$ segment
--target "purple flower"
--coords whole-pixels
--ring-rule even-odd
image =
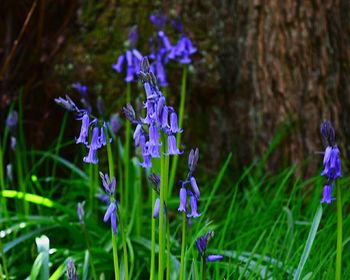
[[[213,262],[218,261],[223,259],[223,256],[221,255],[209,255],[206,259],[207,262]]]
[[[155,202],[154,207],[153,218],[157,218],[159,216],[160,208],[160,200],[158,197]]]
[[[191,213],[186,215],[188,216],[186,217],[190,218],[191,217],[196,218],[201,216],[201,213],[198,213],[197,206],[197,198],[193,195],[191,195],[190,198]]]
[[[125,81],[127,82],[131,82],[136,80],[138,72],[139,72],[140,68],[140,64],[142,60],[142,56],[140,52],[135,48],[137,42],[138,36],[136,27],[134,26],[131,30],[129,34],[129,37],[128,42],[129,48],[125,53],[120,55],[116,63],[112,65],[112,68],[119,73],[121,73],[123,68],[123,65],[126,64],[126,74]]]
[[[161,122],[161,126],[163,129],[168,127],[169,126],[168,121],[168,115],[169,111],[168,106],[164,106],[162,110]]]
[[[176,143],[176,139],[174,135],[170,134],[169,136],[168,134],[168,153],[167,151],[166,155],[178,155],[183,153],[177,148]]]
[[[83,160],[85,163],[89,163],[96,164],[98,163],[97,154],[97,150],[93,149],[90,147],[88,155],[83,158]]]
[[[94,150],[98,150],[102,145],[100,139],[100,129],[96,126],[95,126],[92,131],[92,136],[90,145],[88,147]]]
[[[70,257],[68,260],[66,269],[68,280],[78,280],[78,276],[74,262]]]
[[[177,115],[175,111],[172,111],[170,115],[170,128],[171,132],[176,133],[184,131],[178,127],[178,120]]]
[[[199,189],[197,185],[196,179],[192,176],[190,179],[190,183],[192,187],[194,193],[197,199],[200,197],[200,193]]]
[[[116,210],[117,212],[116,202],[114,201],[110,203],[104,216],[104,217],[103,221],[106,222],[109,220],[111,221],[111,227],[113,231],[114,234],[117,234],[117,217]]]
[[[100,132],[99,141],[102,146],[106,146],[107,144],[107,137],[105,132],[108,130],[107,124],[105,121],[103,125],[100,129]],[[109,138],[109,142],[113,141],[112,140],[112,138]]]
[[[105,190],[110,196],[113,196],[115,192],[116,182],[116,178],[114,177],[112,178],[112,182],[108,174],[104,174],[101,172],[99,172],[100,178],[102,179],[102,183]]]
[[[190,176],[195,170],[198,162],[199,156],[199,150],[197,147],[195,150],[193,149],[192,148],[188,158],[188,164]]]
[[[324,174],[328,179],[329,180],[334,180],[341,176],[342,176],[341,169],[341,163],[340,159],[339,150],[337,146],[336,145],[334,146],[328,146],[325,151],[324,156],[323,165],[324,163],[324,169],[322,173],[321,172],[322,177]]]
[[[213,231],[209,231],[208,233],[203,236],[202,236],[197,239],[196,240],[196,246],[201,257],[207,262],[214,262],[222,259],[223,257],[224,256],[218,255],[212,255],[206,256],[207,244],[208,246],[209,241],[213,238],[214,234],[214,232]]]
[[[167,18],[165,15],[156,14],[152,14],[149,18],[151,22],[152,22],[156,29],[160,30],[163,29],[164,26],[166,22]]]
[[[72,84],[72,88],[76,89],[77,90],[81,93],[82,97],[85,98],[87,97],[87,93],[88,87],[84,85],[80,84],[82,83],[77,82],[77,83]]]
[[[66,95],[66,99],[62,98],[63,97],[55,98],[54,100],[57,104],[61,106],[66,110],[70,112],[72,112],[79,113],[80,111],[73,101],[72,100],[68,95]]]
[[[330,185],[326,184],[324,187],[323,193],[323,197],[320,203],[324,203],[324,202],[328,204],[331,204],[331,201],[336,199],[331,197],[332,195],[331,196],[332,191],[332,187]]]
[[[87,145],[87,140],[89,129],[90,122],[89,117],[89,116],[86,112],[81,119],[82,120],[82,124],[79,137],[76,142],[76,144],[81,143]]]
[[[151,160],[151,156],[149,155],[143,155],[143,159],[144,159],[143,163],[140,163],[140,167],[141,166],[144,168],[151,168],[152,166]]]
[[[182,64],[190,64],[191,62],[190,56],[196,52],[197,50],[193,45],[191,40],[187,37],[184,34],[182,37],[172,49],[168,57],[171,59],[176,60]]]
[[[180,204],[178,210],[180,212],[185,212],[185,213],[187,212],[186,208],[187,192],[185,188],[183,186],[180,190],[180,195],[179,193],[180,199]]]

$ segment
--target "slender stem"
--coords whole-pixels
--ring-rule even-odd
[[[93,276],[93,279],[96,280],[98,279],[96,274],[95,265],[94,267],[93,257],[91,252],[91,248],[89,239],[88,232],[87,232],[85,224],[83,224],[82,227],[84,234],[85,239],[88,252],[89,252],[89,256],[90,264]]]
[[[128,208],[128,204],[129,196],[128,198],[129,188],[129,167],[130,161],[129,157],[130,143],[130,137],[131,125],[129,121],[127,121],[126,124],[124,152],[124,161],[125,165],[124,170],[124,190],[125,190],[124,194],[125,194],[124,200],[125,209],[130,209]],[[127,83],[126,96],[127,105],[129,102],[130,104],[131,96],[131,83]]]
[[[151,261],[150,276],[150,280],[152,280],[155,278],[153,277],[155,270],[155,250],[156,226],[156,221],[153,217],[153,208],[156,198],[156,192],[152,190],[152,203],[151,210],[152,208],[151,215],[151,225],[152,229],[151,234],[151,240],[152,244],[151,249]]]
[[[181,92],[180,102],[178,123],[180,128],[182,128],[183,124],[184,114],[185,105],[186,93],[187,70],[187,66],[185,64],[183,67],[182,77]],[[178,159],[178,155],[175,155],[172,162],[170,175],[169,186],[169,195],[171,195],[173,189],[173,185],[174,185],[177,167]],[[176,139],[177,147],[180,148],[181,142],[181,133],[176,134]]]
[[[160,187],[160,204],[159,225],[159,253],[158,276],[158,280],[163,280],[164,260],[163,261],[164,247],[164,241],[163,243],[165,230],[164,223],[164,206],[165,178],[164,161],[165,163],[164,148],[162,144],[161,159],[161,166]]]
[[[6,278],[6,279],[10,279],[9,276],[7,267],[7,263],[5,253],[3,249],[2,239],[0,236],[0,252],[2,257],[3,267],[5,272]]]
[[[115,279],[118,280],[120,279],[119,268],[118,254],[117,245],[117,236],[118,235],[114,234],[112,227],[111,230],[111,234],[113,250],[113,257],[114,269]],[[114,168],[113,155],[112,153],[110,141],[107,141],[107,155],[108,159],[109,175],[111,179],[111,181],[114,176]],[[105,131],[107,139],[109,139],[109,136],[107,130]]]
[[[167,228],[166,227],[167,233],[166,239],[167,245],[167,264],[166,279],[169,280],[170,280],[171,265],[170,252],[170,226],[169,222],[168,213],[166,213],[167,218],[166,222]]]
[[[186,279],[186,275],[184,275],[185,271],[184,270],[184,262],[186,243],[186,213],[184,212],[182,212],[182,236],[181,253],[180,271],[180,280],[185,279]]]
[[[202,259],[203,263],[202,272],[202,280],[206,280],[206,261],[204,256]]]
[[[342,230],[343,226],[342,217],[342,207],[341,194],[341,190],[339,184],[337,184],[337,244],[336,263],[336,273],[335,278],[336,280],[340,280],[341,278],[342,258]]]
[[[114,269],[115,279],[118,280],[120,279],[119,268],[118,254],[117,247],[117,235],[115,235],[112,228],[111,229],[112,242],[113,248],[113,255]]]
[[[124,260],[125,278],[127,280],[129,279],[128,266],[128,256],[126,240],[126,228],[125,230],[124,225],[122,220],[121,218],[120,225],[122,237],[123,249]]]
[[[24,194],[26,194],[26,185],[23,181],[23,170],[21,152],[21,147],[18,146],[20,145],[16,145],[16,150],[15,155],[16,153],[17,174],[18,182],[20,191]],[[23,210],[26,218],[28,216],[29,212],[29,206],[26,200],[24,198],[23,201]]]

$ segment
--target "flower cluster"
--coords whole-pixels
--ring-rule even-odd
[[[182,186],[181,187],[179,197],[180,195],[180,204],[178,210],[179,212],[183,212],[187,213],[187,217],[189,218],[193,217],[193,219],[202,215],[198,212],[197,201],[200,196],[200,192],[195,178],[193,175],[197,165],[199,157],[199,151],[197,147],[195,150],[193,148],[191,151],[188,158],[188,163],[189,171],[187,177],[185,181],[180,181]],[[190,199],[191,212],[188,211],[187,206],[187,198],[189,195]],[[189,184],[191,188],[186,187]]]
[[[68,280],[78,280],[78,276],[74,262],[70,257],[68,260],[66,269]]]
[[[178,126],[178,120],[177,115],[173,107],[166,105],[165,98],[162,93],[158,88],[156,78],[154,74],[150,69],[149,63],[147,58],[144,58],[142,62],[142,70],[140,71],[140,75],[146,94],[146,100],[144,103],[144,107],[146,110],[146,114],[144,118],[142,117],[136,120],[136,114],[132,106],[128,104],[123,109],[126,116],[136,127],[133,136],[135,142],[135,146],[140,148],[144,160],[140,165],[145,168],[150,168],[152,165],[151,158],[160,158],[161,154],[160,148],[162,144],[160,136],[167,135],[167,152],[163,153],[166,155],[177,155],[183,153],[177,148],[175,134],[183,132]]]
[[[323,161],[324,169],[321,174],[321,176],[326,176],[327,182],[325,186],[324,185],[323,196],[321,203],[327,202],[325,203],[330,204],[332,200],[335,200],[335,198],[332,198],[332,190],[338,177],[342,176],[341,168],[340,153],[338,148],[335,142],[335,133],[334,129],[332,125],[329,121],[324,121],[321,126],[321,133],[327,146],[324,153],[324,157]]]
[[[101,172],[99,172],[102,182],[104,188],[109,197],[109,199],[105,199],[103,200],[107,203],[108,207],[105,213],[103,221],[106,222],[110,220],[112,229],[114,234],[117,234],[117,202],[114,197],[115,190],[116,184],[116,179],[114,176],[111,181],[108,174],[104,174]]]
[[[112,68],[119,73],[121,73],[123,69],[123,65],[126,64],[126,75],[125,80],[126,82],[130,82],[135,81],[137,77],[137,73],[139,72],[141,60],[142,60],[142,56],[140,52],[136,49],[136,45],[138,40],[138,36],[137,27],[133,26],[130,31],[128,37],[127,44],[126,42],[127,47],[127,51],[124,54],[120,55],[116,63],[112,65]]]
[[[172,46],[166,34],[163,30],[167,20],[166,16],[157,14],[150,15],[150,20],[153,24],[156,30],[156,35],[150,38],[151,52],[148,57],[153,61],[151,65],[151,71],[155,74],[159,81],[160,86],[164,87],[168,85],[166,77],[165,66],[169,60],[168,54],[171,52]]]
[[[83,143],[89,150],[88,155],[83,158],[84,163],[91,163],[96,164],[98,163],[97,152],[101,147],[107,145],[107,141],[111,141],[112,139],[107,140],[106,133],[108,127],[106,122],[103,122],[102,126],[99,126],[98,119],[93,117],[89,114],[87,110],[78,108],[69,96],[66,95],[66,99],[60,97],[55,99],[55,102],[60,105],[68,111],[75,113],[75,118],[82,121],[81,129],[79,136],[76,140],[76,144]],[[89,134],[90,130],[91,132],[91,140],[88,144]]]
[[[222,259],[224,257],[221,255],[206,255],[206,251],[208,243],[213,237],[214,236],[214,232],[212,231],[210,231],[203,236],[202,236],[197,239],[196,240],[196,245],[199,253],[203,260],[204,260],[207,262],[214,262]]]
[[[164,87],[168,85],[166,77],[165,66],[169,61],[170,59],[178,61],[181,64],[187,64],[191,63],[190,56],[196,52],[197,50],[193,45],[191,40],[185,35],[181,21],[178,19],[172,20],[172,24],[176,31],[180,34],[180,38],[177,43],[173,46],[170,41],[163,29],[166,23],[167,19],[166,15],[155,14],[150,15],[150,20],[154,26],[156,30],[156,35],[151,37],[149,40],[151,47],[151,52],[148,57],[152,60],[151,69],[158,79],[160,84],[160,86]]]

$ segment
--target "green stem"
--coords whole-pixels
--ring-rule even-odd
[[[124,161],[125,165],[124,170],[124,191],[125,196],[124,198],[125,202],[124,200],[125,209],[130,209],[128,208],[128,204],[129,196],[128,198],[129,188],[129,169],[130,161],[129,157],[130,143],[130,139],[131,125],[129,121],[126,121],[126,126],[124,152]],[[131,97],[131,83],[127,83],[126,96],[126,100],[127,104],[130,103]]]
[[[342,207],[341,194],[341,190],[339,184],[337,184],[337,244],[336,263],[336,273],[335,278],[336,280],[340,280],[341,278],[342,258],[342,230],[343,226],[342,215]]]
[[[126,229],[124,227],[122,219],[120,219],[120,226],[122,237],[123,250],[124,260],[125,278],[127,280],[129,279],[128,266],[128,256],[126,240]]]
[[[183,124],[184,114],[186,95],[186,91],[187,71],[188,73],[186,64],[183,67],[182,77],[181,92],[180,102],[179,113],[178,123],[180,128],[182,128]],[[178,155],[175,155],[172,162],[170,175],[169,186],[169,194],[170,196],[172,192],[175,179],[178,161]],[[177,133],[176,138],[177,147],[180,148],[181,142],[181,133]]]
[[[153,208],[156,198],[156,192],[152,190],[152,201],[151,210],[152,208],[151,215],[151,229],[152,227],[151,236],[151,243],[152,241],[151,250],[151,261],[150,276],[150,280],[152,280],[155,278],[153,277],[155,270],[155,250],[156,226],[156,221],[153,217]]]
[[[17,144],[15,153],[16,155],[17,173],[17,177],[19,186],[19,190],[24,194],[26,193],[26,184],[24,184],[23,179],[23,168],[22,164],[23,160],[21,156],[21,147],[18,145]],[[23,209],[25,217],[27,217],[29,213],[29,206],[26,200],[24,198],[23,203]]]
[[[113,257],[114,269],[115,279],[118,280],[120,279],[119,268],[118,254],[117,243],[117,235],[115,235],[112,228],[111,229],[111,234],[113,250]],[[109,141],[107,141],[107,154],[108,160],[109,174],[111,181],[114,176],[114,167],[113,156],[111,148],[111,145]],[[109,136],[107,130],[105,131],[107,139],[109,139]]]
[[[158,275],[158,280],[162,280],[163,278],[164,262],[163,258],[164,250],[164,241],[163,243],[165,230],[164,223],[164,207],[165,177],[165,172],[164,167],[165,157],[163,153],[164,151],[164,145],[162,145],[161,158],[161,164],[160,185],[160,202],[159,223],[159,248]]]
[[[186,241],[186,213],[184,212],[182,212],[182,236],[181,253],[180,271],[180,280],[184,279],[185,278],[186,280],[186,274],[184,277],[184,259],[185,255]]]
[[[204,257],[201,259],[203,260],[202,275],[202,280],[206,280],[206,261]]]
[[[166,221],[167,229],[166,227],[167,233],[166,239],[167,245],[167,264],[166,279],[169,280],[170,280],[171,265],[170,254],[170,225],[168,215],[168,213],[166,213]]]
[[[9,276],[7,268],[7,263],[5,253],[3,249],[2,239],[0,236],[0,252],[2,257],[3,267],[5,272],[6,278],[6,279],[10,279]]]
[[[85,224],[83,224],[82,227],[84,234],[85,239],[88,252],[89,252],[89,256],[90,264],[93,276],[93,279],[96,280],[98,279],[96,274],[95,265],[94,267],[93,257],[91,252],[91,248],[89,239],[88,232],[87,232]]]

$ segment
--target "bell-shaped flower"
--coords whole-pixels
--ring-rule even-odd
[[[176,139],[174,135],[170,134],[169,136],[168,134],[168,153],[167,151],[166,155],[178,155],[183,153],[177,148],[176,143]]]
[[[114,234],[117,234],[117,219],[116,210],[117,212],[116,202],[114,201],[115,202],[111,202],[107,209],[106,213],[105,213],[103,221],[106,222],[109,220],[111,221],[111,227],[113,231]]]
[[[97,152],[98,151],[94,149],[90,146],[88,155],[83,158],[83,160],[85,163],[89,163],[96,164],[98,163]]]
[[[341,169],[341,163],[340,159],[339,150],[337,146],[332,147],[328,146],[325,151],[324,156],[323,165],[324,163],[324,169],[321,174],[322,176],[325,175],[328,179],[329,180],[334,180],[341,176],[342,176]]]
[[[157,198],[154,205],[153,216],[153,218],[157,218],[159,216],[160,208],[160,200],[161,199]]]
[[[141,166],[144,168],[151,168],[152,166],[151,160],[151,156],[149,155],[143,155],[143,159],[144,159],[143,163],[140,163],[140,167]]]
[[[331,204],[332,201],[336,199],[334,198],[332,198],[332,187],[330,185],[326,184],[324,187],[323,193],[323,197],[320,203],[324,203]]]
[[[180,195],[179,193],[180,200],[180,204],[178,210],[180,212],[186,212],[184,213],[188,212],[186,210],[187,192],[186,190],[183,186],[180,190]]]
[[[92,131],[92,135],[91,142],[89,146],[90,149],[97,150],[100,148],[101,148],[102,145],[100,141],[100,129],[96,126],[95,126]]]
[[[193,191],[197,199],[200,197],[200,193],[195,177],[192,176],[190,179],[190,183]]]
[[[90,122],[89,117],[90,116],[86,113],[82,116],[81,121],[82,119],[82,124],[79,137],[76,141],[76,144],[81,143],[87,145],[87,140],[89,129]]]
[[[172,133],[176,133],[184,131],[178,127],[178,120],[177,115],[175,111],[172,111],[170,115],[170,129]]]
[[[197,204],[197,198],[193,195],[191,195],[190,198],[191,213],[187,214],[187,217],[191,217],[196,218],[201,216],[201,213],[198,213]]]

